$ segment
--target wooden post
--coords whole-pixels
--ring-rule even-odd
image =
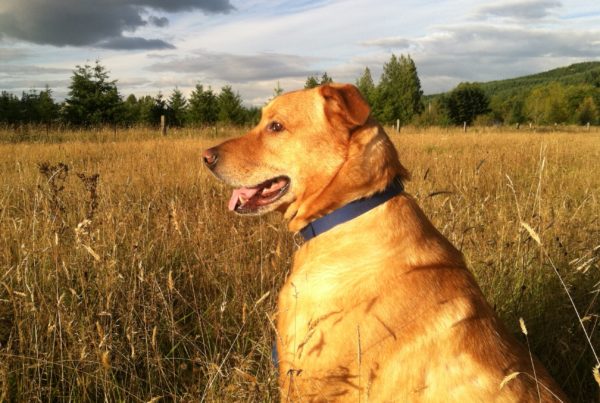
[[[164,136],[166,136],[167,132],[166,122],[165,115],[161,115],[160,121],[161,133]]]
[[[589,133],[590,129],[590,122],[587,122],[586,127],[586,128]]]
[[[520,123],[516,123],[516,128],[518,131],[520,127]]]
[[[466,134],[467,130],[467,123],[465,120],[463,123],[463,130]]]
[[[398,118],[396,121],[396,132],[399,133],[400,131],[400,121]]]

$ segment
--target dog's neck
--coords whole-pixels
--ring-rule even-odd
[[[305,227],[300,232],[306,242],[307,241],[339,225],[354,219],[386,202],[403,191],[404,188],[400,177],[396,177],[387,187],[386,189],[369,197],[353,201],[341,207],[326,215],[311,222]]]
[[[384,131],[376,122],[372,121],[349,135],[348,155],[346,159],[329,181],[317,189],[298,195],[296,200],[285,211],[285,218],[289,220],[288,228],[293,232],[298,232],[312,222],[356,200],[370,197],[385,190],[388,185],[397,177],[403,180],[407,179],[409,175],[398,159],[398,155],[394,146]],[[370,167],[367,171],[364,167]]]

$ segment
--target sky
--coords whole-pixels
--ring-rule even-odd
[[[260,106],[270,98],[277,84],[286,91],[302,88],[307,76],[327,73],[337,82],[354,82],[368,66],[375,80],[379,79],[383,65],[393,55],[410,54],[416,64],[425,94],[448,91],[462,81],[490,81],[539,72],[583,61],[600,60],[600,0],[453,0],[85,0],[0,0],[0,90],[17,93],[49,86],[58,101],[66,97],[72,72],[76,65],[92,64],[98,59],[109,71],[122,95],[156,95],[159,91],[168,96],[176,86],[187,96],[198,82],[217,91],[224,85],[231,85],[241,96],[246,104]]]

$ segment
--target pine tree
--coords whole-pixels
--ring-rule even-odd
[[[13,94],[3,90],[0,95],[0,122],[8,124],[13,124],[17,123],[20,119],[20,113],[21,109],[20,104],[20,99]]]
[[[197,84],[190,96],[189,105],[189,118],[192,123],[202,125],[214,125],[218,119],[219,110],[218,99],[210,87],[206,91],[201,84]]]
[[[360,78],[356,80],[356,85],[360,91],[364,98],[371,106],[374,105],[375,95],[376,88],[371,75],[370,69],[367,66]]]
[[[156,125],[160,122],[156,118],[155,109],[156,107],[155,100],[151,95],[147,95],[138,99],[137,103],[139,108],[139,115],[136,123],[147,125]],[[158,119],[160,119],[160,115],[158,115]]]
[[[81,66],[77,65],[71,78],[71,82],[69,89],[68,97],[65,102],[65,118],[71,123],[79,125],[95,125],[109,123],[115,123],[119,121],[121,109],[121,98],[118,92],[116,84],[116,80],[110,80],[108,72],[105,67],[101,65],[97,60],[94,66],[87,65]]]
[[[304,87],[306,89],[310,89],[319,86],[319,81],[317,77],[311,75],[307,77]]]
[[[134,94],[130,94],[123,103],[123,112],[121,122],[122,123],[128,126],[131,126],[139,123],[140,117],[140,104]]]
[[[401,124],[409,123],[413,117],[421,112],[423,107],[421,99],[423,94],[417,72],[416,66],[410,56],[401,55],[399,59],[394,55],[392,55],[389,62],[385,63],[379,85],[377,87],[374,113],[382,123],[391,124],[395,123],[396,119],[399,119]]]
[[[281,82],[277,81],[277,85],[276,86],[273,90],[273,97],[271,98],[274,98],[283,94],[284,90],[280,85],[280,83]]]
[[[311,75],[307,77],[304,87],[305,89],[309,89],[314,88],[320,85],[328,84],[333,83],[333,79],[326,73],[328,72],[324,72],[321,76],[319,79],[319,77],[315,75]]]
[[[167,111],[168,121],[170,126],[179,127],[183,126],[185,119],[187,111],[187,101],[184,96],[182,92],[176,87],[173,91],[167,103]]]
[[[328,72],[324,72],[321,77],[320,84],[321,85],[333,83],[333,79],[326,73]]]
[[[57,118],[58,112],[58,106],[52,97],[52,91],[46,84],[45,90],[40,92],[38,99],[38,104],[36,107],[38,114],[40,118],[40,122],[44,123],[48,125],[53,120]]]
[[[151,117],[153,125],[157,125],[160,123],[162,114],[166,116],[167,104],[161,91],[153,98],[153,103],[151,111]]]
[[[51,91],[46,85],[46,89],[38,93],[36,90],[31,90],[27,92],[23,92],[21,98],[15,106],[17,108],[15,118],[19,121],[25,123],[43,123],[47,125],[54,119],[56,118],[58,111],[58,107],[52,98]]]
[[[218,113],[218,120],[223,123],[228,124],[240,124],[244,123],[244,110],[240,96],[236,93],[234,93],[231,86],[224,86],[221,90],[221,92],[218,97],[219,112]]]

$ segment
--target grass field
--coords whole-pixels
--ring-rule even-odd
[[[215,142],[215,132],[178,131],[163,139],[142,129],[129,131],[63,132],[54,137],[30,132],[27,138],[38,142],[9,143],[23,134],[0,132],[0,185],[0,401],[277,401],[276,375],[270,360],[276,295],[287,274],[298,238],[287,232],[278,215],[241,219],[225,211],[230,192],[200,167],[200,151]],[[522,132],[495,130],[465,133],[443,129],[405,130],[391,136],[413,178],[406,185],[438,228],[462,251],[492,306],[524,343],[517,319],[524,318],[532,351],[541,359],[575,402],[594,402],[600,395],[591,369],[598,363],[582,329],[582,323],[596,352],[600,352],[600,132],[571,131]],[[565,283],[582,319],[581,325],[560,279]],[[241,131],[217,131],[218,135],[239,135]]]

